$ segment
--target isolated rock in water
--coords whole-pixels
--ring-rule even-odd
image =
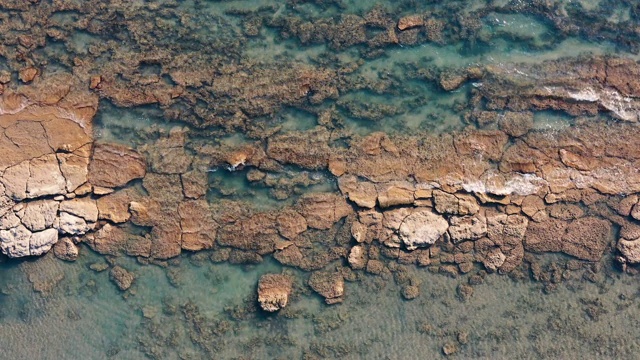
[[[146,164],[143,157],[136,151],[130,148],[124,146],[112,144],[101,144],[95,146],[93,156],[89,168],[89,180],[91,184],[102,187],[113,188],[122,186],[134,179],[142,178],[146,173]]]
[[[289,276],[280,274],[265,274],[260,279],[258,285],[258,300],[262,309],[269,312],[273,312],[284,308],[287,304],[292,288],[293,279]]]
[[[420,246],[426,246],[434,244],[448,229],[448,222],[441,216],[434,214],[430,209],[425,209],[416,211],[404,219],[399,229],[400,238],[406,246],[408,250],[413,250]]]
[[[79,253],[79,249],[73,242],[70,238],[64,237],[55,244],[53,248],[54,255],[58,258],[65,261],[75,261],[78,257]]]
[[[132,272],[130,272],[123,268],[119,266],[115,266],[110,272],[110,279],[117,285],[120,290],[124,291],[130,288],[135,278]]]

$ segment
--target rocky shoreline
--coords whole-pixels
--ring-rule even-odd
[[[472,112],[478,127],[441,135],[388,135],[380,132],[358,137],[337,129],[316,128],[309,131],[292,131],[239,147],[205,145],[192,141],[188,128],[174,128],[135,150],[118,144],[94,143],[91,130],[98,103],[90,85],[69,76],[57,75],[3,92],[1,122],[4,132],[2,174],[2,210],[0,248],[9,257],[40,256],[51,249],[58,258],[72,262],[79,254],[79,243],[86,243],[92,250],[108,256],[133,255],[142,263],[161,264],[185,251],[210,251],[213,262],[258,263],[266,256],[272,256],[281,264],[313,272],[308,284],[330,303],[340,302],[344,292],[342,282],[358,271],[381,275],[399,265],[413,264],[452,276],[477,271],[510,273],[531,262],[530,253],[560,252],[587,262],[596,262],[611,253],[626,270],[634,273],[640,258],[639,214],[640,154],[629,144],[640,135],[634,118],[613,124],[585,118],[562,130],[533,129],[533,113],[485,109]],[[310,171],[326,170],[336,178],[338,192],[302,194],[294,203],[270,212],[255,210],[243,200],[208,201],[208,169],[218,168],[245,173],[250,182],[269,188],[268,178],[280,177],[287,165]],[[495,71],[487,70],[479,95],[496,102],[505,84]],[[592,64],[614,64],[628,68],[618,72],[624,78],[638,66],[635,62],[594,58]],[[576,98],[561,98],[562,91],[547,96],[571,114]],[[542,102],[540,93],[531,98],[520,96],[518,102],[528,101],[534,110]],[[626,84],[624,96],[635,97],[633,83]],[[338,139],[347,139],[347,148],[332,145]],[[616,112],[602,103],[595,110]],[[573,66],[571,60],[547,66]],[[581,99],[587,107],[598,100]],[[292,187],[280,189],[289,198]],[[610,77],[602,81],[614,83],[619,79]],[[584,83],[597,78],[585,77]]]

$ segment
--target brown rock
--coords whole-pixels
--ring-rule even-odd
[[[317,229],[328,229],[341,219],[353,212],[352,208],[345,200],[342,196],[328,193],[320,193],[316,194],[309,194],[302,197],[299,203],[300,209],[300,213],[306,220],[309,227]]]
[[[110,277],[111,281],[115,283],[118,288],[122,291],[128,290],[131,286],[135,278],[134,274],[119,266],[116,266],[111,269],[110,273]]]
[[[610,240],[611,234],[611,225],[608,221],[594,217],[584,217],[571,222],[568,226],[565,234],[562,239],[563,242],[562,251],[569,255],[574,256],[582,260],[597,261],[601,258]]]
[[[620,216],[629,216],[631,213],[632,209],[639,199],[637,195],[628,195],[621,199],[616,208],[616,210]]]
[[[538,196],[534,195],[529,195],[524,198],[522,204],[521,203],[522,212],[531,217],[540,210],[544,210],[545,208],[544,200]]]
[[[485,257],[483,264],[488,271],[494,272],[498,270],[505,263],[506,259],[506,255],[498,248],[492,248]]]
[[[525,135],[529,130],[533,128],[534,122],[534,114],[531,112],[506,112],[501,114],[498,121],[500,129],[507,134],[514,137],[519,137]]]
[[[640,220],[640,203],[638,204],[636,204],[632,209],[630,213],[631,217],[632,217],[637,220]]]
[[[279,274],[266,274],[261,276],[258,285],[258,301],[262,309],[269,312],[274,312],[283,308],[287,305],[292,289],[293,280],[290,276]]]
[[[554,204],[548,208],[549,212],[549,216],[559,219],[564,220],[571,220],[579,218],[584,216],[584,211],[579,206],[571,204]]]
[[[131,180],[144,177],[146,173],[146,165],[144,159],[139,153],[132,149],[121,145],[111,144],[101,144],[95,146],[93,156],[89,168],[89,180],[92,185],[101,187],[114,188],[126,185]]]
[[[448,229],[449,234],[454,244],[460,243],[465,240],[476,240],[486,235],[487,229],[486,219],[481,216],[473,216],[458,217],[454,216],[449,219],[450,225]]]
[[[181,245],[184,250],[195,251],[212,248],[215,242],[218,225],[213,219],[209,206],[206,200],[193,200],[180,203],[178,209],[178,213],[180,217],[180,228],[182,231],[182,240]]]
[[[353,238],[359,243],[365,242],[367,238],[367,226],[357,221],[354,221],[351,225],[350,231]]]
[[[10,72],[5,70],[1,70],[0,73],[0,84],[6,84],[10,82],[11,80],[11,74]]]
[[[360,245],[355,245],[357,246],[352,247],[349,253],[348,260],[350,266],[355,270],[359,270],[365,268],[367,264],[367,255],[366,251],[364,247]]]
[[[66,261],[74,261],[78,258],[79,254],[79,250],[77,246],[73,242],[69,237],[63,237],[54,245],[53,250],[55,256],[60,259]]]
[[[631,240],[626,239],[622,238],[618,239],[617,248],[628,263],[633,264],[640,263],[640,238]]]
[[[413,28],[418,27],[420,27],[424,25],[424,19],[422,15],[417,14],[413,15],[405,16],[398,21],[398,29],[402,31]]]
[[[98,198],[96,201],[100,220],[108,220],[115,223],[123,223],[129,220],[130,216],[129,209],[129,205],[135,198],[134,191],[125,188],[124,190],[115,192],[111,194]]]
[[[341,192],[360,207],[369,208],[375,207],[378,194],[376,190],[375,185],[369,182],[359,182],[355,176],[348,175],[338,178],[338,184]]]
[[[130,256],[139,256],[147,258],[151,256],[151,251],[152,241],[150,235],[144,236],[129,235],[126,244],[126,254]]]
[[[253,168],[247,172],[247,180],[251,182],[257,182],[263,180],[266,176],[267,174],[257,169]]]
[[[106,224],[94,234],[94,240],[89,242],[89,244],[93,250],[101,254],[115,255],[119,255],[125,247],[127,236],[124,230],[116,226],[110,224]]]
[[[180,175],[184,194],[185,197],[193,199],[197,199],[205,196],[209,188],[207,172],[197,170],[193,170]]]
[[[402,295],[404,299],[408,300],[412,300],[416,298],[420,295],[420,290],[418,286],[414,285],[404,285],[402,289]]]
[[[326,272],[322,271],[312,272],[308,282],[309,286],[316,292],[325,298],[325,302],[328,304],[333,304],[342,302],[344,293],[344,277],[339,273]]]
[[[33,198],[49,195],[57,195],[66,193],[66,180],[61,172],[58,160],[55,154],[48,154],[30,161],[29,166],[29,175],[26,186],[26,197]]]
[[[19,77],[22,82],[27,83],[33,81],[38,74],[38,70],[34,67],[26,67],[28,68],[24,68],[19,71]]]
[[[296,238],[300,234],[307,230],[307,223],[305,218],[297,212],[293,210],[288,209],[281,212],[277,217],[277,228],[280,235],[287,239],[292,240]]]
[[[414,200],[414,195],[415,189],[413,185],[407,182],[404,183],[400,182],[393,182],[393,183],[381,186],[378,187],[378,202],[381,208],[384,208],[399,205],[406,205],[413,204]]]
[[[90,79],[90,89],[100,89],[101,87],[102,77],[100,76],[92,76]]]
[[[378,260],[369,260],[367,263],[366,271],[371,274],[378,275],[382,274],[385,268],[384,263]]]
[[[566,221],[550,219],[548,221],[538,222],[530,222],[528,226],[524,243],[525,248],[527,251],[540,252],[561,252],[563,247],[562,241],[563,242],[562,238],[568,225]]]
[[[426,246],[434,244],[447,230],[449,225],[444,218],[434,213],[429,209],[424,210],[417,210],[403,220],[398,230],[400,238],[406,246],[408,250],[413,250],[420,246]]]

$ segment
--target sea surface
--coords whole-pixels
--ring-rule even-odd
[[[306,286],[304,272],[284,267],[269,257],[259,265],[232,265],[212,262],[207,252],[188,253],[170,261],[167,267],[140,264],[133,258],[106,259],[82,244],[77,262],[61,262],[50,254],[38,259],[0,260],[0,359],[445,359],[444,347],[456,349],[451,358],[508,359],[637,359],[640,349],[640,288],[637,278],[620,272],[609,255],[583,272],[574,272],[551,290],[532,278],[491,274],[478,281],[470,294],[464,293],[471,275],[453,277],[411,266],[405,275],[420,281],[420,297],[410,301],[404,299],[392,276],[358,275],[357,281],[347,282],[344,303],[329,306]],[[559,38],[546,17],[526,12],[505,13],[490,12],[480,19],[481,30],[478,42],[426,43],[405,46],[389,45],[384,56],[366,59],[356,72],[364,78],[394,80],[394,91],[351,90],[335,101],[346,128],[363,135],[378,131],[400,134],[423,130],[442,134],[467,127],[458,105],[468,102],[473,84],[469,82],[453,92],[445,92],[435,83],[421,80],[413,70],[539,62],[568,56],[615,55],[638,58],[632,49],[579,32]],[[445,1],[272,1],[188,1],[177,1],[178,9],[200,20],[215,17],[217,26],[202,26],[202,37],[215,39],[221,27],[235,29],[243,26],[230,9],[252,11],[266,7],[273,17],[295,15],[312,20],[350,14],[363,15],[375,6],[384,6],[399,17],[442,7]],[[142,134],[150,128],[168,129],[180,123],[163,118],[163,113],[155,106],[123,108],[103,99],[95,120],[95,139],[138,147],[150,139]],[[355,48],[333,49],[324,44],[305,44],[295,37],[284,37],[278,30],[266,27],[240,46],[243,58],[275,63],[284,58],[312,65],[328,53],[345,63],[363,59]],[[278,208],[294,200],[273,200],[268,191],[246,182],[246,172],[229,172],[222,168],[210,171],[210,202],[229,196],[253,202],[256,209]],[[256,283],[262,274],[285,271],[295,276],[294,292],[285,312],[270,315],[256,309]],[[632,1],[577,0],[556,3],[598,11],[604,9],[611,23],[627,21],[638,4]],[[271,120],[285,131],[308,130],[316,126],[316,117],[302,110],[284,106]],[[109,271],[98,271],[109,262],[118,262],[137,276],[132,289],[122,293],[109,279]],[[536,128],[564,128],[572,118],[556,112],[538,112],[535,117]],[[335,180],[328,172],[318,171],[319,182],[302,192],[336,190]],[[79,52],[102,39],[79,30],[73,41]],[[509,1],[456,1],[458,13],[490,4],[501,5]],[[249,141],[241,132],[214,140],[220,143],[239,144]],[[386,109],[381,116],[362,116],[364,109]],[[548,255],[548,264],[568,261],[561,255]],[[69,49],[52,46],[46,50],[57,56]]]

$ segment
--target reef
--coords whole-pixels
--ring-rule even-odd
[[[480,47],[509,34],[487,34],[481,19],[491,14],[517,13],[534,16],[559,35],[554,40],[519,35],[519,46],[550,47],[577,33],[586,38],[602,35],[619,48],[637,52],[632,26],[601,21],[585,27],[579,15],[595,16],[594,11],[575,7],[561,8],[546,2],[484,6],[465,14],[456,0],[437,10],[388,11],[378,5],[359,15],[305,17],[297,10],[278,17],[271,6],[250,11],[228,10],[225,16],[184,15],[179,2],[153,3],[4,2],[0,7],[1,57],[7,61],[0,70],[0,247],[8,258],[44,256],[75,262],[85,247],[109,259],[91,268],[105,271],[120,291],[135,291],[135,274],[113,260],[122,256],[167,268],[181,255],[201,254],[215,263],[260,264],[270,257],[282,266],[305,271],[304,291],[314,292],[327,304],[338,304],[349,296],[349,282],[368,277],[399,283],[404,300],[419,299],[421,285],[405,273],[409,265],[454,278],[468,274],[470,284],[457,287],[458,297],[464,302],[489,272],[541,281],[549,292],[560,282],[559,269],[543,270],[544,253],[561,254],[563,270],[578,271],[606,259],[630,274],[638,273],[640,261],[640,153],[635,144],[640,135],[640,64],[627,58],[594,55],[543,61],[437,67],[431,60],[405,64],[399,71],[371,74],[365,60],[383,59],[402,46],[441,46],[459,42]],[[430,128],[412,128],[399,120],[389,132],[379,124],[400,114],[399,106],[368,99],[395,95],[409,111],[433,102],[422,94],[427,87],[441,94],[465,93],[451,108],[461,115],[459,126],[440,133]],[[99,107],[150,109],[173,124],[140,129],[128,145],[103,140],[95,131]],[[256,283],[257,303],[265,311],[287,314],[296,278],[289,274],[266,274]],[[285,52],[270,59],[244,53],[247,44],[268,30],[303,47],[323,48],[304,62]],[[542,111],[570,116],[565,127],[540,127],[535,119]],[[216,176],[237,178],[250,184],[249,196],[238,196]],[[288,130],[281,114],[288,112],[311,118],[309,126]],[[276,205],[266,209],[250,201],[262,189]],[[79,49],[71,34],[85,32],[87,45]],[[367,124],[371,131],[359,132],[349,125],[356,119]],[[208,36],[203,26],[217,25],[216,36]],[[441,349],[447,356],[457,351],[455,344]],[[196,319],[195,309],[188,308],[185,316]],[[242,24],[241,28],[227,21],[231,15]],[[180,276],[166,270],[174,284]]]
[[[187,127],[176,127],[137,149],[115,144],[95,142],[91,131],[98,100],[89,85],[70,75],[45,76],[3,93],[0,120],[3,130],[2,197],[1,250],[9,257],[38,256],[51,250],[61,260],[72,261],[78,257],[78,244],[85,243],[96,252],[109,256],[130,255],[145,263],[174,258],[183,252],[212,251],[216,260],[237,263],[259,263],[268,255],[284,265],[313,272],[308,285],[331,304],[342,300],[346,268],[380,275],[394,268],[393,262],[423,266],[454,276],[479,269],[507,274],[531,262],[527,254],[560,252],[583,261],[596,262],[612,252],[630,272],[639,261],[637,231],[640,154],[630,144],[640,136],[635,118],[621,117],[619,112],[637,113],[634,101],[625,101],[625,109],[614,108],[600,98],[577,99],[569,89],[589,87],[599,93],[614,91],[633,99],[633,83],[620,84],[639,66],[631,61],[599,58],[589,60],[595,72],[563,82],[553,75],[557,92],[543,93],[520,81],[504,81],[504,70],[483,69],[476,95],[487,99],[486,107],[469,112],[477,126],[446,134],[388,134],[377,132],[362,136],[320,126],[310,130],[279,133],[240,147],[203,145]],[[208,201],[208,169],[244,170],[251,181],[274,187],[266,179],[279,176],[287,166],[330,173],[338,184],[335,192],[308,193],[275,211],[260,211],[239,200]],[[540,110],[545,98],[554,101],[554,109],[577,115],[605,113],[624,121],[612,126],[596,119],[579,118],[573,125],[559,130],[533,129],[531,111]],[[286,291],[274,288],[277,294],[269,295],[266,279],[260,292],[277,299],[260,301],[271,312],[286,305]],[[121,289],[128,289],[133,277],[122,268],[113,268],[110,274]],[[573,59],[541,64],[549,75],[549,68],[576,68]],[[415,298],[415,286],[405,288],[405,298]],[[613,66],[618,70],[602,70],[606,77],[598,77],[599,69]],[[518,93],[518,99],[504,98],[510,93]],[[335,146],[336,139],[346,142],[347,146]]]

